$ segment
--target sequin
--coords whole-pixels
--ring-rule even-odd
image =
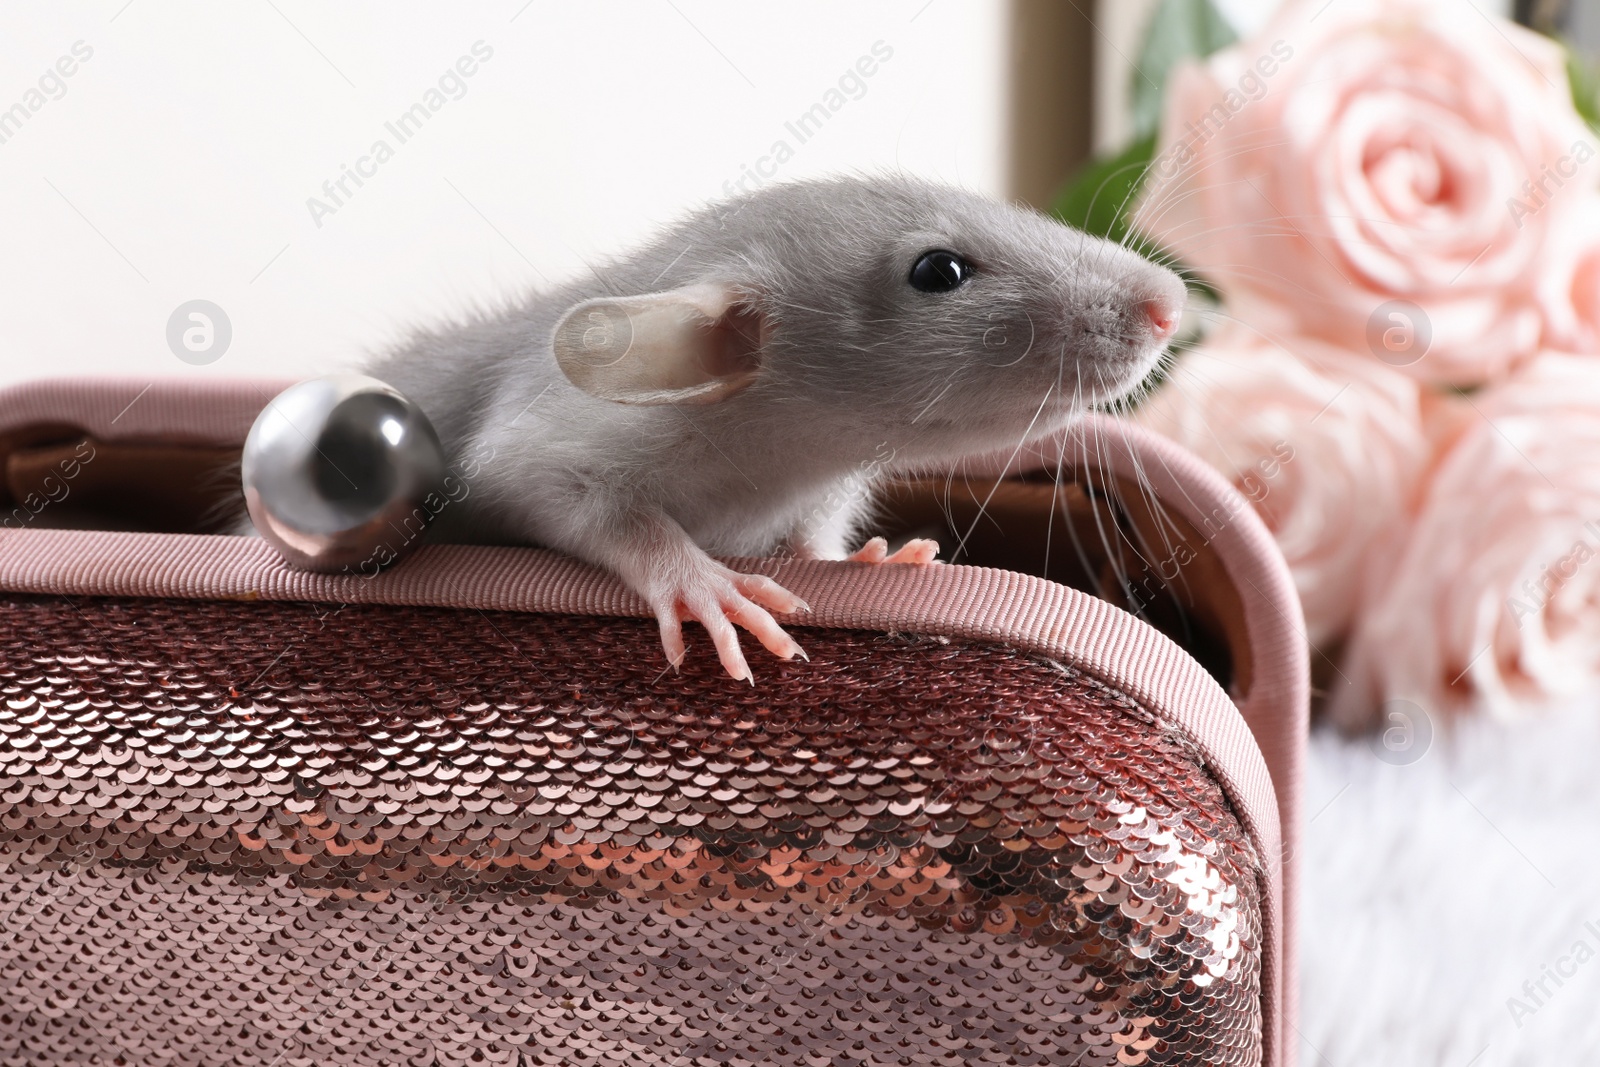
[[[1186,742],[1131,699],[1071,669],[984,644],[821,629],[805,632],[810,663],[759,662],[756,688],[730,682],[702,648],[679,675],[661,671],[653,624],[637,620],[400,608],[0,596],[0,1055],[5,1064],[122,1063],[208,1065],[392,1064],[957,1065],[1261,1063],[1259,862],[1221,792]]]

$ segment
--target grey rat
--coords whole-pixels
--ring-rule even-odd
[[[705,624],[729,675],[752,679],[734,624],[784,659],[804,653],[770,614],[805,610],[805,605],[770,577],[736,573],[711,555],[761,556],[784,548],[802,557],[929,565],[938,546],[919,540],[890,556],[879,537],[849,556],[876,481],[895,471],[935,467],[1055,432],[1093,405],[1121,396],[1149,373],[1179,320],[1186,290],[1177,275],[1109,242],[1092,238],[1036,212],[906,177],[868,177],[775,184],[691,214],[641,248],[571,283],[450,328],[420,333],[368,368],[424,408],[451,457],[487,456],[464,499],[445,508],[430,539],[533,544],[561,550],[615,572],[656,613],[668,661],[682,662],[684,619]]]

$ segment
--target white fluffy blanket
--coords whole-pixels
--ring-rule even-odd
[[[1307,799],[1309,826],[1303,855],[1301,1064],[1305,1067],[1507,1067],[1511,1065],[1600,1064],[1600,702],[1514,727],[1474,720],[1433,741],[1430,750],[1412,765],[1396,766],[1377,759],[1368,743],[1319,731],[1312,740]]]

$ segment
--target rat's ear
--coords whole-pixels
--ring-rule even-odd
[[[713,404],[748,386],[755,379],[763,323],[731,284],[707,283],[652,294],[587,300],[569,309],[555,328],[553,346],[556,362],[574,385],[593,396],[625,404]]]

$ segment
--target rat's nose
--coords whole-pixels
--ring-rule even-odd
[[[1155,338],[1160,341],[1169,340],[1176,332],[1182,316],[1182,303],[1173,300],[1170,296],[1164,295],[1143,300],[1136,307],[1147,318]]]

